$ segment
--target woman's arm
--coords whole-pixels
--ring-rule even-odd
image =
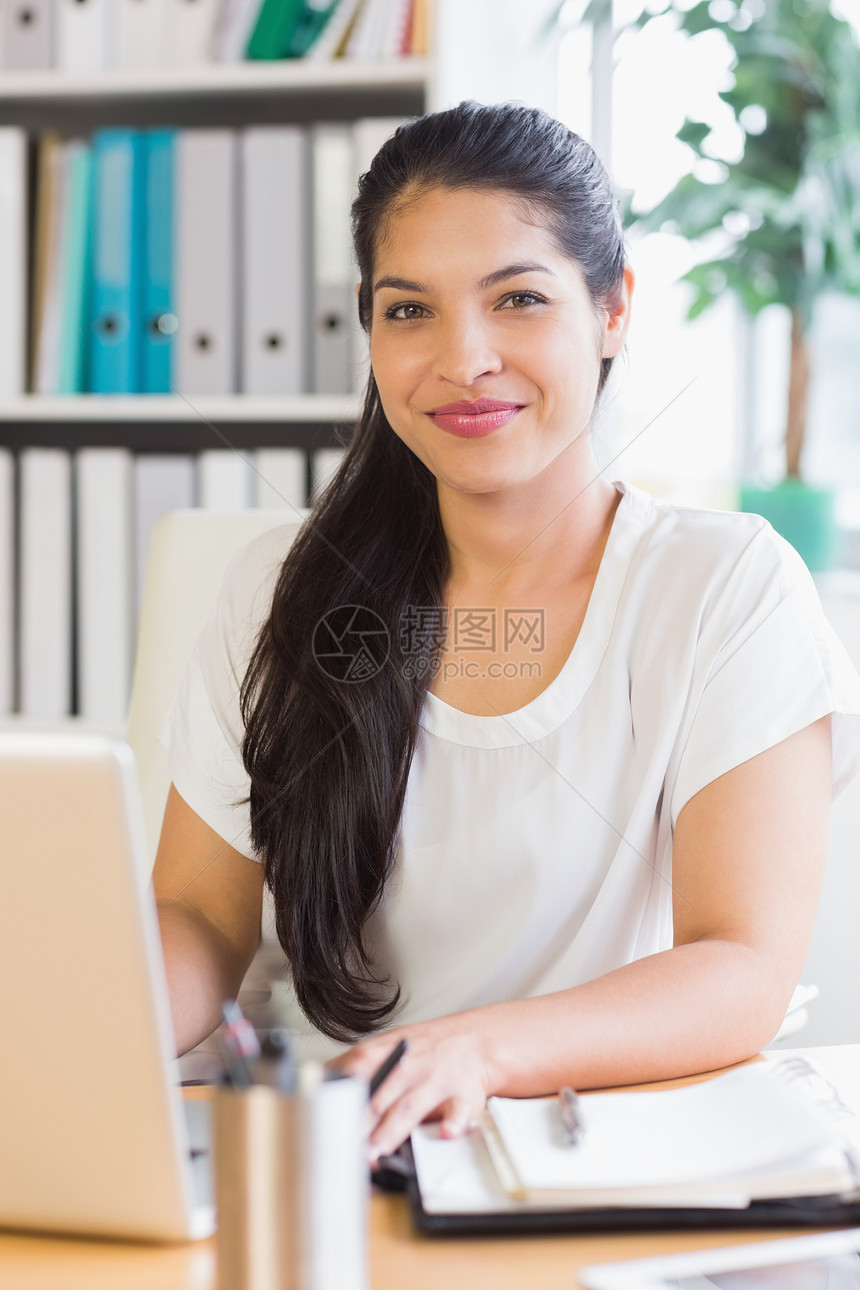
[[[565,1083],[582,1088],[652,1080],[722,1067],[751,1056],[772,1039],[781,1022],[807,953],[826,859],[831,795],[830,717],[824,718],[710,783],[689,801],[678,818],[673,847],[674,948],[635,962],[578,987],[537,998],[497,1004],[418,1025],[399,1028],[355,1046],[338,1064],[367,1076],[400,1037],[409,1039],[409,1052],[372,1100],[377,1122],[372,1137],[373,1155],[390,1153],[420,1121],[434,1114],[443,1117],[443,1133],[457,1134],[481,1111],[486,1095],[529,1096],[552,1093]]]
[[[219,1025],[223,999],[235,997],[260,941],[264,868],[229,846],[190,808],[171,784],[153,874],[153,878],[177,1050],[180,1055],[196,1045]]]

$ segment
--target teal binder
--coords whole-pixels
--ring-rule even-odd
[[[143,132],[113,128],[97,131],[93,137],[93,269],[89,372],[89,388],[92,393],[107,394],[138,393],[141,389],[142,328],[143,186],[145,175],[145,148]]]
[[[69,143],[66,197],[63,215],[64,221],[61,299],[62,303],[57,390],[58,394],[74,394],[83,392],[86,368],[91,266],[91,225],[92,157],[90,145],[84,141],[76,140]]]
[[[173,214],[175,130],[149,131],[145,137],[144,234],[143,303],[141,343],[142,347],[142,387],[145,393],[166,394],[171,392],[173,346],[177,323],[175,314],[173,260]]]
[[[304,9],[304,0],[263,0],[256,23],[250,37],[245,55],[250,59],[277,60],[286,57],[290,41]]]
[[[291,58],[302,58],[309,52],[320,36],[338,7],[339,0],[315,0],[311,3],[304,0],[287,44],[286,55]]]

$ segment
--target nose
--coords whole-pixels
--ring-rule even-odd
[[[437,330],[437,345],[433,367],[434,375],[444,382],[463,388],[469,387],[482,377],[500,371],[502,366],[502,358],[493,339],[492,332],[484,320],[473,315],[463,315],[458,317],[451,317]]]

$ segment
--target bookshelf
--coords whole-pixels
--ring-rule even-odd
[[[251,125],[301,125],[347,122],[373,117],[404,118],[470,98],[486,102],[516,99],[555,109],[555,48],[546,26],[557,0],[468,0],[430,0],[430,56],[366,62],[297,60],[141,68],[130,67],[86,73],[0,69],[0,124],[24,129],[31,139],[50,130],[64,139],[86,136],[107,126],[146,129],[210,127],[239,130]],[[253,396],[72,395],[59,397],[30,394],[0,400],[0,446],[19,501],[16,533],[0,531],[0,583],[10,575],[3,568],[3,547],[12,553],[12,614],[20,616],[23,579],[21,561],[22,453],[31,448],[62,449],[72,455],[72,507],[82,492],[74,464],[81,449],[124,448],[137,463],[147,457],[196,458],[210,450],[235,448],[249,461],[258,450],[295,449],[306,456],[308,488],[312,482],[311,454],[338,446],[357,416],[360,395]],[[18,627],[12,648],[17,690],[10,709],[19,711],[22,645]],[[0,718],[10,710],[9,689],[0,675]],[[0,673],[9,670],[9,641],[0,641]],[[72,678],[72,717],[80,712],[78,683]],[[35,204],[30,200],[30,254],[33,255]],[[74,634],[78,609],[73,607],[63,629]],[[68,640],[71,657],[82,645]],[[0,636],[5,608],[0,603]],[[80,544],[74,536],[72,557]]]
[[[109,69],[85,75],[54,70],[42,71],[3,70],[0,74],[0,106],[5,124],[14,105],[34,104],[42,101],[57,102],[71,99],[99,101],[118,99],[124,101],[138,97],[184,99],[211,95],[276,92],[294,95],[301,92],[330,93],[395,92],[399,90],[423,92],[430,78],[431,59],[405,56],[395,60],[363,63],[344,60],[327,63],[299,60],[281,63],[246,62],[237,64],[214,63],[183,67]]]
[[[264,397],[241,395],[219,397],[196,396],[192,399],[160,395],[114,396],[82,395],[51,397],[31,395],[0,403],[0,445],[18,452],[28,446],[71,448],[120,446],[136,453],[194,453],[229,444],[239,450],[289,446],[308,452],[334,443],[334,427],[353,425],[359,410],[358,395],[315,395]]]
[[[285,396],[281,398],[267,398],[250,395],[240,395],[219,397],[197,396],[191,401],[175,396],[146,395],[108,396],[82,394],[57,397],[26,395],[19,399],[0,403],[0,419],[5,423],[36,423],[44,421],[66,421],[71,423],[110,420],[146,421],[153,417],[174,421],[191,420],[198,416],[234,422],[248,421],[261,422],[278,416],[303,422],[352,421],[358,409],[358,396],[315,395]]]
[[[109,126],[239,127],[250,124],[303,124],[378,116],[403,117],[437,109],[469,96],[487,102],[514,98],[555,109],[555,44],[546,29],[557,0],[472,0],[430,0],[431,56],[380,61],[312,61],[216,63],[184,67],[122,68],[82,74],[57,70],[23,71],[0,68],[0,121],[34,134],[52,129],[67,137]],[[194,398],[187,404],[172,398],[77,395],[58,399],[31,395],[0,403],[0,446],[102,444],[108,427],[114,427],[114,442],[143,451],[152,446],[145,433],[147,424],[186,428],[173,443],[185,451],[192,423],[207,420],[228,424],[246,438],[279,425],[282,445],[334,442],[333,427],[354,420],[359,396],[305,396],[263,399],[240,394],[220,399]]]
[[[405,117],[423,112],[429,103],[432,65],[429,59],[406,58],[390,62],[369,64],[296,62],[111,70],[85,76],[57,71],[0,71],[0,122],[25,129],[33,136],[50,129],[64,136],[87,135],[104,126],[151,127],[242,127],[249,124],[302,124],[372,117]],[[194,395],[186,399],[153,395],[125,396],[74,395],[60,398],[26,394],[0,403],[0,446],[16,451],[26,447],[124,447],[136,452],[196,452],[223,445],[213,427],[229,427],[229,441],[239,448],[292,446],[307,451],[336,444],[335,428],[353,423],[360,403],[357,396],[304,395],[262,398],[241,394],[216,398]]]

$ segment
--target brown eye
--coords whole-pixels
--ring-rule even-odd
[[[502,304],[502,308],[508,307],[514,310],[524,310],[536,304],[546,303],[545,298],[533,292],[516,292],[506,297]]]
[[[407,303],[391,306],[385,313],[386,318],[393,321],[413,321],[420,320],[425,314],[424,306],[414,303]]]

